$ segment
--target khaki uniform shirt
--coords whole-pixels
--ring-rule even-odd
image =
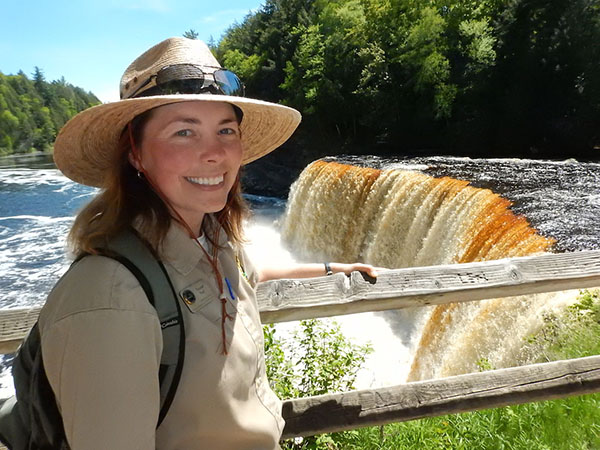
[[[280,402],[270,388],[265,373],[262,330],[254,292],[257,276],[243,252],[239,253],[245,275],[236,260],[236,252],[226,240],[219,254],[219,265],[222,275],[228,279],[233,291],[233,297],[224,282],[227,312],[233,318],[226,320],[227,355],[222,354],[221,304],[215,276],[202,250],[179,226],[173,224],[164,242],[163,260],[181,304],[186,332],[185,362],[177,392],[166,418],[157,430],[156,425],[160,406],[158,372],[162,349],[162,337],[158,317],[135,277],[117,261],[101,256],[88,256],[74,265],[53,289],[39,318],[44,366],[61,411],[68,440],[73,449],[158,449],[162,450],[227,449],[276,449],[283,427]],[[193,302],[183,300],[194,296]]]

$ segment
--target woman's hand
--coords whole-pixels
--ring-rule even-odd
[[[309,264],[293,264],[273,266],[267,266],[258,268],[259,282],[261,282],[278,279],[297,278],[306,278],[324,276],[328,274],[324,263],[311,263]],[[369,264],[357,263],[350,264],[333,262],[329,263],[332,273],[338,273],[342,272],[348,275],[353,271],[359,271],[364,272],[371,277],[376,278],[378,269]]]
[[[351,272],[356,271],[364,272],[371,277],[376,278],[378,274],[377,271],[378,268],[373,267],[372,265],[361,263],[354,263],[350,264],[342,263],[330,263],[331,270],[334,273],[344,272],[346,275],[350,275]]]

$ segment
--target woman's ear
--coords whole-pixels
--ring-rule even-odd
[[[140,171],[141,169],[141,165],[138,158],[134,155],[132,151],[129,151],[128,154],[128,160],[131,165],[137,170]]]

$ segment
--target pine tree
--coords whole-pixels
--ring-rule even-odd
[[[191,29],[183,33],[183,37],[190,39],[197,39],[199,35],[195,30]]]

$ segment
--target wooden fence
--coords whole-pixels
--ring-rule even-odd
[[[554,254],[454,265],[412,268],[382,271],[375,281],[358,272],[349,275],[337,274],[332,276],[297,280],[280,280],[263,283],[258,287],[258,301],[263,323],[271,323],[419,306],[469,301],[600,286],[600,251],[584,251],[574,253]],[[305,436],[427,417],[595,392],[600,392],[600,356],[497,370],[405,384],[397,386],[288,400],[284,401],[283,412],[286,422],[283,438]],[[0,311],[0,354],[14,351],[36,319],[40,308]]]

